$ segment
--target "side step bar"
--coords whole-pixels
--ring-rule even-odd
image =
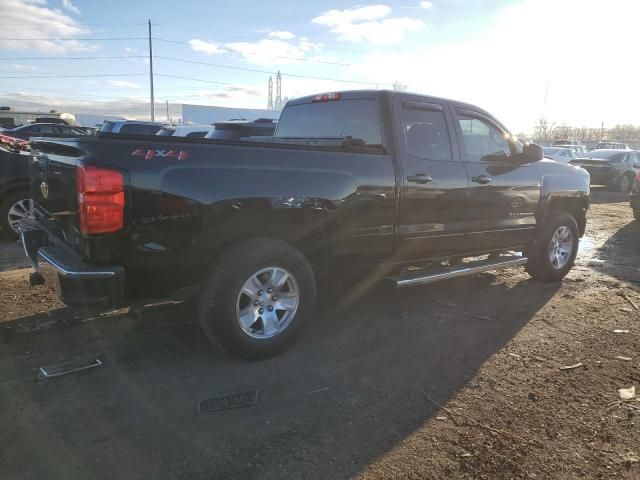
[[[529,258],[522,256],[506,256],[495,259],[490,259],[453,266],[434,269],[427,269],[403,274],[396,277],[391,277],[390,280],[395,283],[397,288],[401,288],[432,283],[437,281],[465,276],[480,273],[487,271],[525,265]]]

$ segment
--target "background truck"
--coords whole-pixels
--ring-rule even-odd
[[[488,112],[464,103],[418,95],[385,91],[353,91],[304,97],[287,103],[270,143],[99,134],[97,138],[31,141],[36,152],[29,166],[36,217],[20,224],[26,254],[45,279],[56,286],[63,301],[70,305],[117,305],[139,297],[154,297],[187,285],[199,285],[198,316],[206,336],[236,355],[255,359],[275,354],[290,344],[316,309],[317,289],[334,286],[345,271],[357,272],[364,288],[386,278],[399,288],[504,267],[524,265],[536,280],[560,281],[573,265],[580,237],[584,234],[589,200],[589,176],[583,169],[542,159],[542,147],[521,143]]]

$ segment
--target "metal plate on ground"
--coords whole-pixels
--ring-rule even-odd
[[[101,366],[103,364],[98,358],[92,358],[88,359],[84,358],[85,359],[77,359],[39,368],[38,375],[41,378],[52,378],[77,372]]]
[[[197,413],[200,414],[235,408],[241,408],[255,405],[258,400],[258,391],[254,390],[253,391],[237,392],[223,394],[199,401],[197,405]]]

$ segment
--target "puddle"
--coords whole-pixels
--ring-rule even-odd
[[[596,250],[596,247],[594,239],[588,235],[586,235],[580,239],[578,251],[578,256],[582,258],[588,258],[593,257]]]

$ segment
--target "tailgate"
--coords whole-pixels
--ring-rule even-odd
[[[85,155],[84,151],[74,145],[58,142],[35,139],[31,143],[33,151],[33,155],[29,165],[29,178],[32,195],[34,199],[39,219],[55,230],[62,230],[66,239],[73,240],[78,234],[78,208],[76,190],[76,168],[79,158]]]

